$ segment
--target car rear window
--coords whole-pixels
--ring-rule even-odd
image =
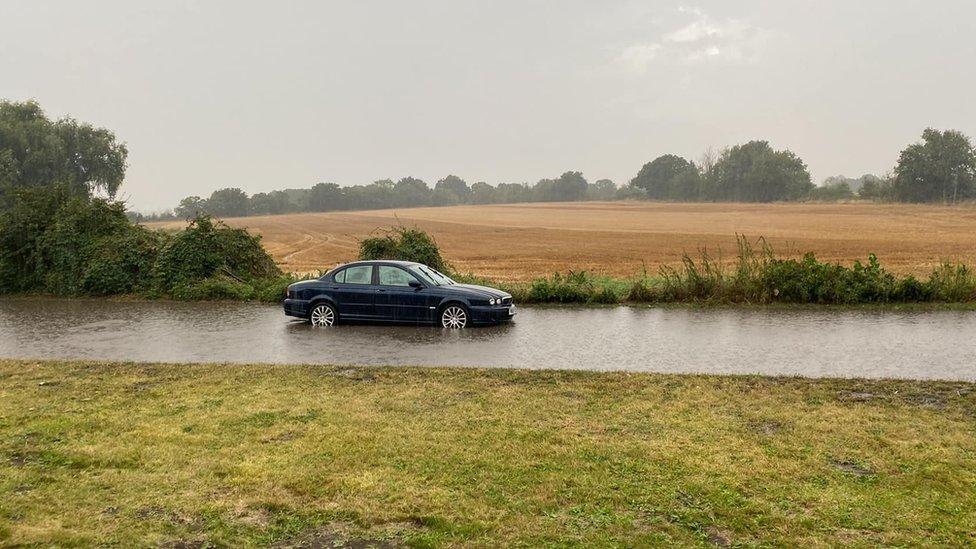
[[[371,284],[372,274],[372,265],[366,265],[364,266],[357,266],[347,268],[337,273],[334,278],[337,283],[352,284]]]

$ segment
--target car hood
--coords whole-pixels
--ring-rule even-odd
[[[454,291],[458,291],[467,295],[489,298],[509,298],[512,296],[504,291],[484,286],[465,284],[455,284],[448,286],[442,286],[441,288]]]

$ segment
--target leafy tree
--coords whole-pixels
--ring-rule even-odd
[[[346,198],[338,184],[334,183],[319,183],[312,187],[308,193],[307,202],[309,211],[318,212],[333,211],[342,209],[346,202]]]
[[[425,205],[430,203],[431,190],[424,181],[411,177],[405,177],[397,181],[393,189],[395,200],[397,206],[406,207]]]
[[[288,213],[295,209],[289,198],[288,194],[282,191],[273,191],[270,193],[258,193],[250,197],[249,210],[252,215],[270,215]]]
[[[929,128],[922,133],[922,142],[910,145],[901,152],[895,171],[894,194],[897,200],[912,202],[932,202],[937,201],[954,203],[960,200],[974,196],[974,179],[976,179],[976,152],[967,136],[958,131],[952,130],[941,131]]]
[[[56,121],[49,120],[35,101],[19,102],[0,101],[0,198],[17,188],[34,187],[47,187],[55,183],[62,184],[67,191],[73,194],[88,196],[99,191],[113,198],[123,180],[126,168],[127,147],[118,141],[111,131],[67,118]]]
[[[436,205],[449,205],[465,203],[470,199],[471,194],[471,190],[467,183],[459,177],[454,175],[449,175],[435,183],[433,200]]]
[[[533,189],[526,184],[512,183],[501,183],[494,187],[488,186],[492,191],[494,202],[499,203],[511,203],[528,202],[532,200],[533,193]]]
[[[560,200],[570,201],[585,200],[588,186],[588,182],[583,176],[581,172],[570,171],[563,174],[556,180],[556,189]]]
[[[248,215],[249,201],[247,194],[239,188],[224,188],[213,192],[206,202],[207,211],[215,216],[224,217],[239,217]]]
[[[891,175],[884,178],[871,175],[866,175],[861,178],[861,186],[857,193],[860,198],[869,200],[884,201],[889,201],[894,200],[894,179]]]
[[[13,189],[8,197],[8,207],[0,211],[0,293],[38,291],[60,295],[129,293],[148,284],[150,269],[164,235],[132,224],[125,215],[123,204],[99,198],[89,198],[69,189],[67,185],[60,184],[47,187],[23,187]]]
[[[631,185],[638,188],[644,189],[648,197],[654,199],[662,199],[673,198],[674,190],[673,182],[682,173],[695,169],[694,164],[683,158],[672,154],[665,154],[644,165],[635,178],[631,181]]]
[[[747,202],[767,202],[783,200],[796,200],[807,196],[813,188],[809,172],[802,160],[789,150],[776,151],[765,141],[752,141],[742,145],[737,145],[724,151],[707,174],[709,193],[705,198],[712,200],[727,200]]]
[[[50,188],[34,187],[16,187],[10,190],[6,198],[6,207],[0,210],[0,293],[22,292],[42,287],[44,280],[46,260],[40,250],[40,241],[60,207],[68,200],[70,195],[65,185],[57,185]]]
[[[487,204],[495,202],[496,188],[485,182],[477,182],[471,186],[472,193],[471,198],[472,203],[477,204]]]
[[[691,201],[697,201],[703,198],[702,177],[698,167],[692,162],[688,167],[679,172],[670,180],[667,198],[674,200]]]
[[[875,175],[871,174],[864,174],[855,181],[857,182],[850,185],[853,192],[860,194],[861,191],[866,184],[872,183],[876,185],[881,185],[884,181],[884,179]]]
[[[203,214],[207,213],[207,201],[197,196],[190,196],[183,199],[180,203],[174,210],[174,214],[181,219],[191,219]]]
[[[588,183],[581,172],[568,171],[555,180],[545,179],[541,180],[536,184],[535,191],[538,200],[543,201],[575,201],[585,199],[588,187]]]
[[[616,185],[610,179],[601,179],[589,185],[587,191],[587,199],[605,201],[614,199],[617,189]]]
[[[395,185],[393,181],[388,179],[375,181],[371,185],[350,187],[344,190],[349,198],[349,204],[351,209],[375,209],[395,207],[394,199],[395,195],[394,189]]]

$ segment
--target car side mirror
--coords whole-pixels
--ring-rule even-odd
[[[410,280],[408,283],[410,287],[414,288],[415,289],[420,289],[424,287],[422,283],[420,281],[414,280]]]

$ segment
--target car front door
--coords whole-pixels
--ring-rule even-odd
[[[375,303],[377,315],[385,320],[393,320],[407,322],[427,321],[430,314],[427,310],[428,292],[424,286],[418,287],[409,286],[411,282],[421,284],[416,277],[400,267],[384,265],[378,265],[378,282]]]
[[[377,316],[375,305],[375,288],[372,284],[374,265],[359,265],[348,267],[336,273],[331,287],[339,310],[340,317],[369,319]]]

